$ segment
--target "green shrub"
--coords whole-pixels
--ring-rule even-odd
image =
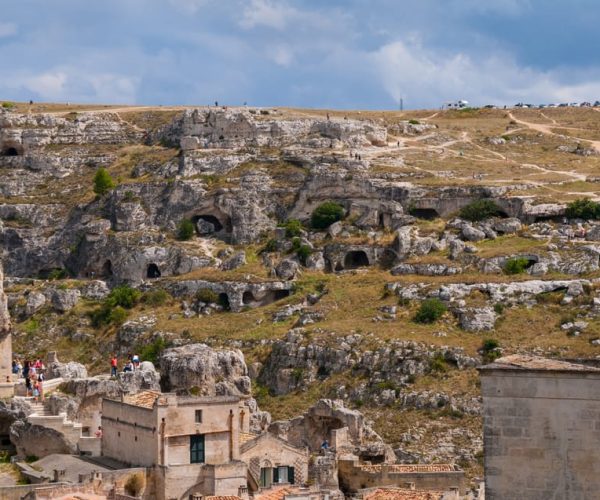
[[[427,299],[422,302],[421,305],[414,318],[416,322],[425,324],[434,322],[438,320],[445,313],[447,309],[445,304],[440,300],[436,298],[430,298],[432,299]]]
[[[462,208],[459,214],[462,219],[468,220],[474,222],[483,220],[500,214],[501,210],[494,201],[487,199],[480,199],[472,202]]]
[[[302,232],[303,228],[302,223],[297,219],[288,219],[283,225],[286,231],[286,236],[291,238],[292,237],[300,236]]]
[[[315,229],[325,229],[334,223],[344,218],[345,212],[344,207],[338,203],[330,201],[318,206],[313,212],[311,218],[311,226]]]
[[[194,225],[192,221],[188,219],[184,219],[178,224],[177,233],[177,238],[182,241],[186,241],[192,239],[195,233],[195,229]]]
[[[31,318],[24,323],[23,324],[23,330],[28,334],[35,334],[38,330],[40,328],[40,324],[39,320],[34,318]]]
[[[196,292],[195,297],[198,301],[206,303],[219,303],[219,295],[211,289],[207,288],[201,288]]]
[[[94,191],[97,195],[101,196],[105,194],[115,187],[115,184],[111,176],[108,171],[104,168],[99,168],[96,172],[93,182],[94,182]]]
[[[491,362],[500,357],[501,353],[497,350],[500,346],[499,342],[495,339],[488,338],[484,340],[481,348],[483,359],[487,362]]]
[[[574,201],[568,204],[565,214],[569,219],[578,218],[590,220],[591,219],[600,219],[600,203],[591,200],[587,198],[583,198]]]
[[[529,264],[529,259],[522,257],[519,257],[510,259],[505,263],[504,268],[505,273],[510,275],[519,274],[523,273]]]
[[[436,353],[432,359],[430,360],[429,367],[432,372],[436,372],[443,373],[448,370],[448,366],[444,356],[442,353]]]
[[[307,259],[311,254],[312,253],[312,249],[307,245],[302,245],[298,248],[297,253],[297,255],[300,260],[303,264],[305,264]]]
[[[150,361],[155,364],[157,364],[159,360],[161,354],[164,349],[168,347],[167,343],[163,337],[157,337],[154,341],[145,345],[139,349],[139,353],[140,359],[146,361]]]
[[[142,292],[127,285],[121,285],[113,289],[105,300],[106,304],[112,307],[120,306],[127,309],[130,309],[136,305],[140,298]]]
[[[269,239],[263,248],[262,251],[263,252],[269,253],[277,251],[278,245],[278,244],[276,239]]]
[[[141,297],[141,301],[145,304],[152,306],[160,306],[165,304],[171,297],[171,296],[167,291],[162,289],[146,291]]]
[[[32,463],[38,461],[39,459],[40,458],[35,455],[27,455],[25,458],[25,462],[28,463]]]
[[[498,303],[494,304],[494,311],[498,314],[502,314],[504,311],[504,305],[501,303]]]
[[[48,280],[55,280],[64,279],[68,277],[68,272],[64,269],[53,269],[48,275]]]
[[[116,306],[114,307],[107,303],[104,303],[103,305],[89,313],[92,324],[96,328],[113,324],[119,325],[125,322],[128,315],[127,311],[121,306]]]
[[[5,102],[2,103],[2,108],[9,110],[13,108],[15,105],[14,103],[5,101]]]
[[[414,125],[418,125],[421,123],[417,120],[415,119],[411,119],[407,122],[410,124]]]

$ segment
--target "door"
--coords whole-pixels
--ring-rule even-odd
[[[205,463],[205,436],[200,434],[190,435],[190,463]]]
[[[273,469],[269,467],[263,467],[262,469],[261,467],[260,480],[260,484],[261,488],[270,488],[272,484],[272,473]]]

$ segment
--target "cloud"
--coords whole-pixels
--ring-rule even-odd
[[[18,30],[18,26],[14,23],[1,23],[0,21],[0,38],[9,37],[17,34]]]
[[[139,85],[139,79],[130,76],[101,72],[89,72],[72,67],[61,67],[37,74],[14,74],[9,77],[0,77],[0,88],[19,89],[27,95],[41,100],[52,101],[97,102],[134,103],[136,98],[136,92]]]
[[[520,65],[508,54],[500,52],[487,54],[485,58],[477,59],[464,53],[446,53],[431,50],[417,43],[407,43],[402,40],[384,45],[366,57],[372,61],[374,71],[383,87],[396,103],[402,96],[408,104],[438,106],[447,100],[466,99],[477,106],[488,103],[509,104],[520,101],[539,103],[569,100],[589,100],[600,94],[600,83],[597,70],[584,71],[578,77],[579,81],[572,83],[563,81],[565,72],[560,70],[542,71]]]
[[[290,47],[283,45],[280,45],[272,47],[268,50],[268,54],[271,60],[272,60],[278,65],[286,67],[290,66],[293,60],[294,56],[292,49]]]
[[[298,13],[296,9],[289,7],[283,0],[277,3],[267,0],[251,0],[249,5],[244,10],[240,22],[240,26],[247,29],[263,26],[279,30],[283,30],[288,23],[288,21]]]
[[[178,9],[186,13],[193,14],[197,12],[209,2],[209,0],[169,0],[169,3]]]

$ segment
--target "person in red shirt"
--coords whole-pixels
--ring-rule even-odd
[[[113,354],[111,360],[111,377],[116,377],[117,375],[118,362],[116,354]]]

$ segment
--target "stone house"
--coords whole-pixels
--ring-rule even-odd
[[[293,485],[306,483],[308,476],[308,450],[296,447],[269,433],[263,433],[243,443],[240,448],[240,457],[248,466],[248,479],[250,490],[255,491],[261,488],[268,488],[274,485],[287,483]]]
[[[491,500],[560,498],[581,500],[597,498],[600,490],[600,377],[600,369],[591,366],[531,356],[514,355],[504,357],[480,368],[484,415],[484,462],[486,499]]]
[[[255,492],[275,486],[303,484],[308,478],[308,451],[291,445],[283,440],[266,433],[255,435],[250,433],[248,409],[241,398],[233,396],[201,397],[182,397],[174,394],[145,391],[132,396],[125,396],[122,401],[104,399],[102,407],[102,455],[128,465],[153,469],[156,498],[162,500],[214,495],[248,497],[248,490]]]
[[[247,465],[239,459],[239,432],[250,430],[245,408],[239,397],[204,397],[190,398],[150,391],[145,391],[133,396],[125,397],[123,401],[103,400],[102,411],[102,455],[132,466],[154,467],[157,499],[186,498],[193,494],[212,495],[238,495],[247,492]]]

